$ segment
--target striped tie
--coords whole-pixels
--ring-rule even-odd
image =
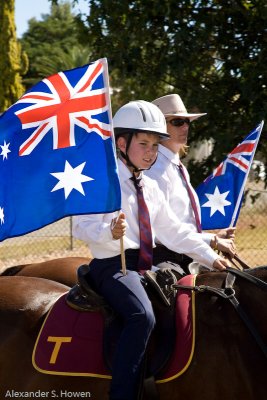
[[[181,162],[178,167],[186,186],[188,194],[189,195],[191,204],[195,218],[197,230],[200,234],[202,231],[202,229],[199,214],[197,206],[194,195],[191,188],[189,184],[185,173],[184,167]]]
[[[140,272],[151,269],[152,265],[153,252],[152,239],[152,235],[150,221],[149,212],[146,204],[144,199],[143,192],[142,182],[140,178],[138,180],[134,175],[131,179],[133,182],[136,189],[137,195],[138,210],[139,220],[140,242],[139,258],[137,267]]]

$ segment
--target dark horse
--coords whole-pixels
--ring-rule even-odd
[[[200,289],[196,293],[196,332],[195,349],[192,361],[188,368],[180,377],[165,383],[158,383],[157,388],[160,400],[177,400],[187,398],[194,400],[201,398],[207,400],[254,400],[266,397],[267,360],[263,350],[229,300],[217,295],[215,291],[204,290],[207,288],[222,288],[225,284],[226,272],[208,272],[197,275],[196,286]],[[41,391],[47,395],[43,398],[53,399],[55,395],[68,396],[67,393],[82,392],[96,400],[108,400],[109,380],[97,378],[56,376],[43,374],[33,368],[31,358],[34,345],[40,327],[46,314],[57,298],[67,291],[68,287],[56,282],[39,278],[16,276],[12,277],[1,276],[0,284],[0,398],[6,398],[12,391],[21,392],[20,398],[25,397],[25,393]],[[262,281],[267,282],[267,267],[261,267],[250,271],[247,275],[261,279],[261,286],[241,277],[237,276],[234,285],[236,297],[249,319],[254,329],[266,346],[267,340],[267,291]],[[145,395],[144,399],[149,400],[149,395]],[[166,336],[163,340],[169,340]]]

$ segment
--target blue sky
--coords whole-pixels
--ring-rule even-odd
[[[28,20],[34,17],[38,20],[42,20],[41,15],[44,14],[48,14],[50,11],[50,7],[51,3],[47,0],[15,0],[15,20],[17,31],[17,37],[20,38],[24,32],[28,29]],[[82,12],[87,12],[88,8],[88,0],[79,0],[79,4],[75,8],[74,10],[79,10]]]

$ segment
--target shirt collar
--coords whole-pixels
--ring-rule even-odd
[[[180,163],[180,159],[179,154],[174,153],[170,150],[164,146],[163,147],[160,143],[157,151],[165,157],[170,161],[176,165],[179,165]]]
[[[131,172],[125,164],[119,159],[117,160],[118,164],[119,175],[121,182],[124,182],[128,180],[133,176]],[[144,177],[143,172],[140,173],[140,178],[142,178]]]

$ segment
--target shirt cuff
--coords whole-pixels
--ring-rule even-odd
[[[212,234],[214,233],[202,232],[202,238],[209,246],[211,242],[211,241],[214,237],[216,235]]]
[[[220,258],[220,256],[210,247],[200,257],[195,258],[195,261],[199,262],[199,263],[204,265],[208,267],[213,269],[213,264],[216,259]]]

